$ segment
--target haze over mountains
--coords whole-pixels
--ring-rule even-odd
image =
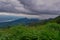
[[[10,16],[0,16],[1,17],[0,20],[1,18],[0,23],[0,27],[7,27],[12,25],[23,24],[28,24],[32,22],[36,22],[40,21],[40,19],[34,18],[28,18],[22,17]]]
[[[54,17],[55,16],[56,17],[56,15],[60,15],[60,0],[0,0],[0,12],[4,12],[5,15],[5,12],[7,13],[6,15],[8,15],[8,14],[11,15],[11,14],[14,14],[14,15],[19,15],[19,14],[29,14],[30,16],[29,17],[32,15],[37,15],[37,16],[40,16],[40,18],[43,18],[43,19],[47,17],[47,18]],[[0,13],[0,14],[3,14],[3,13]],[[43,15],[45,15],[44,17]],[[41,17],[42,15],[43,17]],[[36,17],[34,16],[34,17]],[[8,12],[8,13],[7,12]],[[43,15],[42,14],[43,14]],[[20,15],[21,16],[21,15]]]
[[[0,15],[0,22],[6,22],[18,19],[20,17],[12,16],[4,15]]]

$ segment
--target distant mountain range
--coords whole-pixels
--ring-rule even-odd
[[[48,22],[53,22],[60,23],[60,16],[57,17],[53,19],[49,18],[51,19],[47,19],[41,20],[37,18],[27,18],[21,17],[9,16],[0,16],[0,27],[6,27],[14,25],[23,24],[27,25],[31,23],[34,23],[39,22],[39,24],[46,24]]]
[[[22,24],[28,24],[32,22],[39,22],[40,20],[36,18],[29,18],[31,19],[25,18],[21,18],[13,21],[4,22],[0,22],[0,27],[5,27],[13,25]]]
[[[4,15],[0,15],[0,24],[2,22],[6,22],[14,20],[21,18],[19,17],[14,16]]]

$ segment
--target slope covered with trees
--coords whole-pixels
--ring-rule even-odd
[[[12,26],[10,27],[12,28],[7,27],[9,28],[0,29],[0,40],[60,40],[60,16],[58,17],[57,17],[53,19],[47,20],[47,22],[46,20],[44,21],[42,21],[42,24],[38,23],[32,23],[34,22],[30,23],[30,25],[26,25],[22,24],[20,26],[20,24]],[[46,21],[46,22],[46,23],[44,22]]]

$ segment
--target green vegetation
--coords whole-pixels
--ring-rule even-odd
[[[17,25],[11,26],[11,29],[9,25],[8,28],[2,29],[0,29],[0,40],[60,40],[60,26],[59,19],[60,21],[59,17],[58,19],[54,20],[56,19],[50,20],[48,20],[50,21],[45,24],[42,24],[42,25],[39,23],[33,24],[35,23],[33,23],[29,25]],[[59,21],[56,21],[57,20]],[[52,21],[53,21],[53,22],[52,23]]]

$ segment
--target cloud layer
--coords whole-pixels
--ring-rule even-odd
[[[20,17],[23,18],[34,18],[43,19],[54,18],[58,16],[59,15],[30,15],[24,14],[20,14],[14,13],[16,14],[12,13],[8,13],[2,12],[4,13],[0,13],[0,18],[2,14],[2,16],[12,16],[20,18]]]
[[[60,14],[60,0],[19,0],[24,6],[25,8],[31,10],[33,12],[40,14]]]
[[[28,17],[33,18],[39,18],[44,19],[57,17],[55,16],[60,15],[60,0],[0,0],[0,15],[8,15],[21,16],[26,17],[30,18]],[[6,13],[1,13],[4,12]],[[25,16],[25,14],[26,14],[26,15]],[[29,14],[30,14],[30,15],[29,16]]]
[[[32,14],[30,15],[35,14],[37,15],[42,14],[49,14],[53,15],[51,14],[56,15],[60,15],[60,0],[0,0],[0,12],[8,12],[17,13],[28,14]]]

